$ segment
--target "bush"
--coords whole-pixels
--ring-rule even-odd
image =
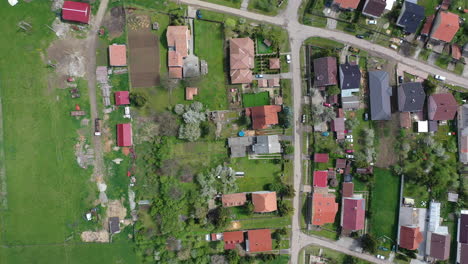
[[[146,96],[145,95],[141,93],[131,92],[129,95],[129,97],[131,105],[136,107],[139,108],[143,107],[146,104],[147,100]]]
[[[377,242],[374,237],[369,234],[364,234],[361,239],[361,245],[364,251],[366,251],[372,254],[376,253],[377,249]]]
[[[195,141],[199,139],[201,135],[201,131],[200,127],[198,123],[188,123],[190,124],[181,125],[179,129],[179,138],[181,139],[185,139],[191,142]]]

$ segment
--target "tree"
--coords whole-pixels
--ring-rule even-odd
[[[247,201],[245,205],[244,204],[247,214],[248,212],[249,217],[250,216],[254,214],[254,208],[253,204],[250,200],[248,201]]]
[[[188,110],[182,115],[183,119],[186,124],[198,124],[206,120],[206,115],[205,113],[197,112],[192,110]]]
[[[353,256],[347,255],[346,255],[343,260],[343,264],[355,264],[359,263],[357,258]]]
[[[195,141],[199,139],[201,135],[201,131],[200,127],[198,123],[188,123],[190,124],[181,125],[179,129],[179,138],[181,139],[185,139],[191,142]]]
[[[279,121],[279,122],[283,128],[289,128],[291,125],[292,116],[292,112],[290,108],[287,106],[286,105],[278,115]]]
[[[327,94],[330,95],[337,95],[341,93],[341,92],[340,88],[336,85],[332,85],[334,86],[329,86],[326,91],[327,91]]]
[[[177,121],[177,116],[176,116],[170,112],[166,111],[165,112],[158,114],[154,117],[155,122],[159,124],[158,131],[159,131],[159,135],[164,136],[177,136],[177,133],[179,129],[179,125]]]
[[[278,202],[278,213],[281,217],[285,216],[289,216],[293,213],[294,209],[289,202],[287,202],[283,200],[282,200]]]
[[[427,91],[425,91],[427,95],[431,95],[435,93],[436,91],[437,86],[432,81],[428,79],[426,79],[423,81],[423,85],[426,89],[425,90]]]
[[[201,102],[195,101],[190,105],[190,109],[196,112],[201,112],[203,109],[203,104]]]
[[[361,239],[361,245],[364,251],[366,251],[372,254],[376,253],[377,249],[377,242],[374,237],[369,234],[364,234]]]
[[[129,97],[129,98],[131,105],[136,107],[139,108],[143,107],[146,104],[147,100],[146,96],[144,94],[135,92],[130,92]]]
[[[284,154],[287,154],[288,155],[293,153],[294,151],[294,146],[290,144],[286,145],[283,149],[284,149]]]
[[[174,111],[177,115],[181,115],[184,114],[185,110],[185,106],[182,104],[178,104],[174,106]]]
[[[231,211],[230,208],[220,207],[217,208],[212,210],[208,213],[208,217],[210,221],[214,224],[216,228],[220,229],[224,229],[228,224],[230,220]]]

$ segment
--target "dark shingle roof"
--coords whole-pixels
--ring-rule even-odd
[[[405,1],[402,10],[399,17],[397,21],[397,25],[403,27],[406,32],[411,33],[415,33],[420,24],[424,18],[424,7],[411,2]]]
[[[449,258],[450,250],[450,235],[448,234],[445,235],[441,234],[433,233],[431,237],[430,254],[430,256],[439,260],[446,260]]]
[[[383,13],[385,9],[386,5],[386,1],[384,0],[367,0],[365,4],[362,12],[364,15],[368,15],[374,17],[380,17]]]
[[[398,89],[398,105],[399,111],[404,112],[415,112],[422,111],[424,104],[426,96],[422,83],[418,82],[411,82],[409,83],[405,83],[400,85]]]
[[[392,93],[391,87],[389,85],[389,77],[387,72],[383,71],[370,71],[369,74],[370,103],[371,105],[371,120],[391,120],[391,112],[390,97]]]
[[[459,234],[458,241],[461,243],[467,243],[468,245],[468,214],[461,214],[459,222]]]
[[[332,85],[337,85],[337,61],[335,57],[321,57],[323,58],[313,59],[314,71],[314,86],[317,87]]]
[[[341,64],[339,68],[340,82],[340,88],[343,89],[353,89],[358,88],[360,87],[361,73],[358,65],[352,65],[348,63],[344,63],[346,64]]]

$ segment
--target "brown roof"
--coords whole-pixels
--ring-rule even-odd
[[[253,74],[251,70],[249,69],[236,69],[230,71],[231,81],[232,84],[238,84],[247,83],[251,83],[253,79]]]
[[[277,211],[277,207],[276,192],[270,192],[264,191],[266,192],[253,192],[252,195],[252,202],[254,206],[254,212],[261,213]]]
[[[329,161],[329,157],[328,153],[315,153],[314,156],[314,162],[317,163],[327,163]]]
[[[258,87],[262,88],[267,87],[268,87],[268,83],[267,79],[259,79],[258,82]]]
[[[182,73],[183,69],[180,67],[169,67],[169,78],[176,79],[182,79]]]
[[[450,42],[456,34],[459,29],[459,19],[458,15],[450,12],[444,11],[439,11],[439,12],[433,24],[430,37],[434,39],[440,40],[446,42]]]
[[[383,13],[385,9],[386,5],[386,1],[384,0],[367,0],[363,8],[362,14],[369,15],[375,17],[380,17]]]
[[[247,113],[250,112],[252,119],[252,125],[253,129],[264,129],[268,127],[269,125],[273,125],[278,124],[278,112],[282,111],[281,110],[281,106],[275,105],[267,105],[263,106],[251,107]]]
[[[126,46],[124,45],[120,45],[114,44],[109,46],[109,54],[110,66],[125,66],[127,65],[126,54]]]
[[[246,194],[244,193],[235,193],[233,194],[228,194],[222,195],[222,201],[223,207],[227,207],[238,206],[244,205],[246,202]]]
[[[255,53],[254,46],[254,42],[249,38],[236,38],[230,40],[230,70],[239,69],[252,69],[254,66],[254,57]]]
[[[176,51],[180,54],[180,56],[184,57],[188,56],[188,42],[190,38],[190,31],[189,31],[187,26],[169,26],[167,29],[166,38],[167,36],[168,47],[170,47],[170,51],[172,49]]]
[[[462,54],[461,55],[461,50],[460,46],[456,44],[452,44],[451,47],[451,54],[452,58],[457,59],[455,60],[459,60],[461,58]]]
[[[273,79],[268,79],[268,87],[279,87],[280,85],[280,81],[279,83],[280,79],[278,78],[271,78]]]
[[[462,243],[460,247],[460,264],[468,264],[468,244],[466,244]]]
[[[400,241],[399,246],[405,248],[405,249],[414,250],[418,248],[420,243],[424,240],[423,236],[419,229],[419,227],[413,227],[401,226],[400,231]]]
[[[332,131],[337,132],[343,132],[345,129],[345,118],[343,117],[339,118],[336,118],[331,121],[331,127]]]
[[[435,16],[436,15],[433,15],[426,17],[426,20],[421,31],[421,35],[429,35]]]
[[[449,258],[450,250],[450,234],[443,235],[441,234],[432,233],[431,238],[430,252],[430,256],[436,259],[441,260],[446,260]]]
[[[351,182],[344,182],[342,187],[343,187],[342,191],[343,197],[352,197],[354,193],[354,184]]]
[[[168,66],[171,67],[182,67],[183,65],[183,57],[178,52],[174,51],[168,51]]]
[[[260,229],[258,230],[251,230],[247,231],[247,235],[249,243],[248,244],[249,246],[248,251],[251,252],[257,252],[268,251],[272,250],[272,244],[271,233],[270,229]]]
[[[185,90],[185,99],[188,100],[193,100],[193,96],[198,94],[198,88],[194,87],[186,87]]]
[[[434,94],[429,97],[428,112],[429,120],[434,120],[438,121],[445,120],[453,120],[458,108],[458,104],[454,97],[451,93],[443,93],[441,94]]]
[[[336,163],[335,167],[338,169],[344,169],[346,166],[346,160],[344,159],[336,159]]]
[[[270,58],[269,61],[269,68],[272,69],[280,69],[280,59],[278,58]]]
[[[319,58],[313,60],[314,70],[314,86],[317,87],[332,85],[337,85],[337,59],[334,57],[323,57]]]
[[[360,2],[360,0],[336,0],[332,3],[339,6],[339,8],[344,9],[356,9],[358,6]]]
[[[400,112],[399,116],[400,118],[400,126],[403,128],[410,128],[411,126],[411,121],[410,112]]]

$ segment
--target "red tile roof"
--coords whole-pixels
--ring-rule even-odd
[[[434,120],[438,121],[445,120],[453,120],[458,109],[458,104],[454,97],[451,93],[443,93],[441,94],[434,94],[429,97],[428,112],[429,120]]]
[[[328,153],[315,153],[314,156],[314,162],[317,163],[327,163],[329,161],[329,157]]]
[[[264,129],[271,125],[279,124],[278,123],[278,112],[280,112],[282,108],[281,106],[275,105],[267,105],[263,106],[253,107],[249,108],[252,119],[252,125],[253,129]]]
[[[268,79],[268,87],[279,87],[280,85],[280,79],[278,78],[271,78],[273,79]]]
[[[280,59],[278,58],[270,58],[269,61],[269,68],[272,69],[280,69]]]
[[[270,229],[261,229],[257,230],[251,230],[247,231],[248,235],[247,234],[248,240],[248,251],[250,252],[254,252],[271,251],[272,249],[272,244],[271,233]]]
[[[262,88],[267,87],[268,87],[268,83],[267,79],[262,79],[258,80],[258,87]]]
[[[226,250],[230,249],[234,249],[236,244],[238,244],[244,242],[244,232],[242,231],[234,231],[232,232],[224,232],[223,235],[223,240],[225,244],[225,246],[224,246]]]
[[[169,78],[176,79],[182,79],[183,73],[182,73],[183,71],[182,67],[169,67]]]
[[[117,124],[117,144],[119,147],[123,147],[132,146],[132,128],[131,123],[127,123],[123,124]]]
[[[198,88],[194,87],[186,87],[185,92],[185,99],[188,100],[193,100],[193,96],[198,94]]]
[[[179,55],[181,54],[175,51],[171,50],[169,51],[168,52],[168,66],[171,67],[182,67],[183,65],[183,57]]]
[[[252,72],[250,69],[254,68],[254,60],[255,52],[254,45],[253,41],[249,38],[236,38],[230,40],[230,69],[231,83],[235,84],[240,83],[251,83],[253,78],[252,77]]]
[[[228,194],[222,195],[222,201],[223,207],[227,207],[238,206],[244,205],[246,202],[246,194],[244,193],[235,193],[233,194]]]
[[[435,16],[436,15],[433,15],[426,17],[426,20],[421,31],[421,35],[429,35],[430,31],[432,27]]]
[[[343,197],[352,197],[354,193],[354,184],[351,182],[344,182],[342,188],[342,193]]]
[[[453,38],[459,29],[459,19],[458,15],[450,12],[444,11],[439,11],[439,12],[433,24],[430,37],[434,39],[440,40],[446,42],[450,42]]]
[[[276,192],[253,192],[252,195],[252,202],[254,206],[254,212],[261,213],[277,211],[277,207]]]
[[[329,185],[327,184],[328,172],[326,171],[314,171],[313,178],[313,186],[316,187],[326,187]]]
[[[337,59],[334,57],[323,57],[319,58],[313,60],[314,70],[314,86],[317,87],[332,85],[337,85]]]
[[[364,228],[365,216],[365,199],[359,198],[360,199],[348,198],[343,198],[343,214],[342,225],[343,229],[356,231],[357,230],[361,230]]]
[[[62,9],[62,18],[65,20],[79,22],[88,24],[89,22],[91,12],[91,8],[89,4],[87,3],[68,1],[64,1],[64,3]]]
[[[122,45],[114,44],[109,46],[109,58],[110,66],[125,66],[127,65],[126,54],[126,45]]]
[[[190,33],[187,26],[168,26],[166,35],[168,46],[170,47],[178,53],[180,54],[180,56],[184,57],[188,56],[188,42],[191,38]]]
[[[115,97],[115,104],[118,105],[129,105],[130,103],[129,96],[129,92],[127,91],[118,91],[114,93]]]
[[[334,223],[336,214],[338,210],[338,203],[336,203],[336,199],[335,195],[331,194],[327,194],[313,193],[313,206],[312,225],[323,225],[327,223]]]
[[[344,9],[356,9],[358,6],[360,2],[360,0],[336,0],[332,3],[339,6],[339,8]]]
[[[413,227],[401,226],[400,229],[400,241],[399,246],[405,248],[405,249],[414,250],[418,248],[420,243],[424,240],[423,236],[419,229],[419,227]]]
[[[249,69],[236,69],[230,71],[231,83],[234,84],[251,83],[253,79],[253,74],[251,70]]]
[[[410,128],[411,126],[411,121],[410,112],[400,112],[400,116],[399,114],[400,120],[400,126],[403,128]]]

